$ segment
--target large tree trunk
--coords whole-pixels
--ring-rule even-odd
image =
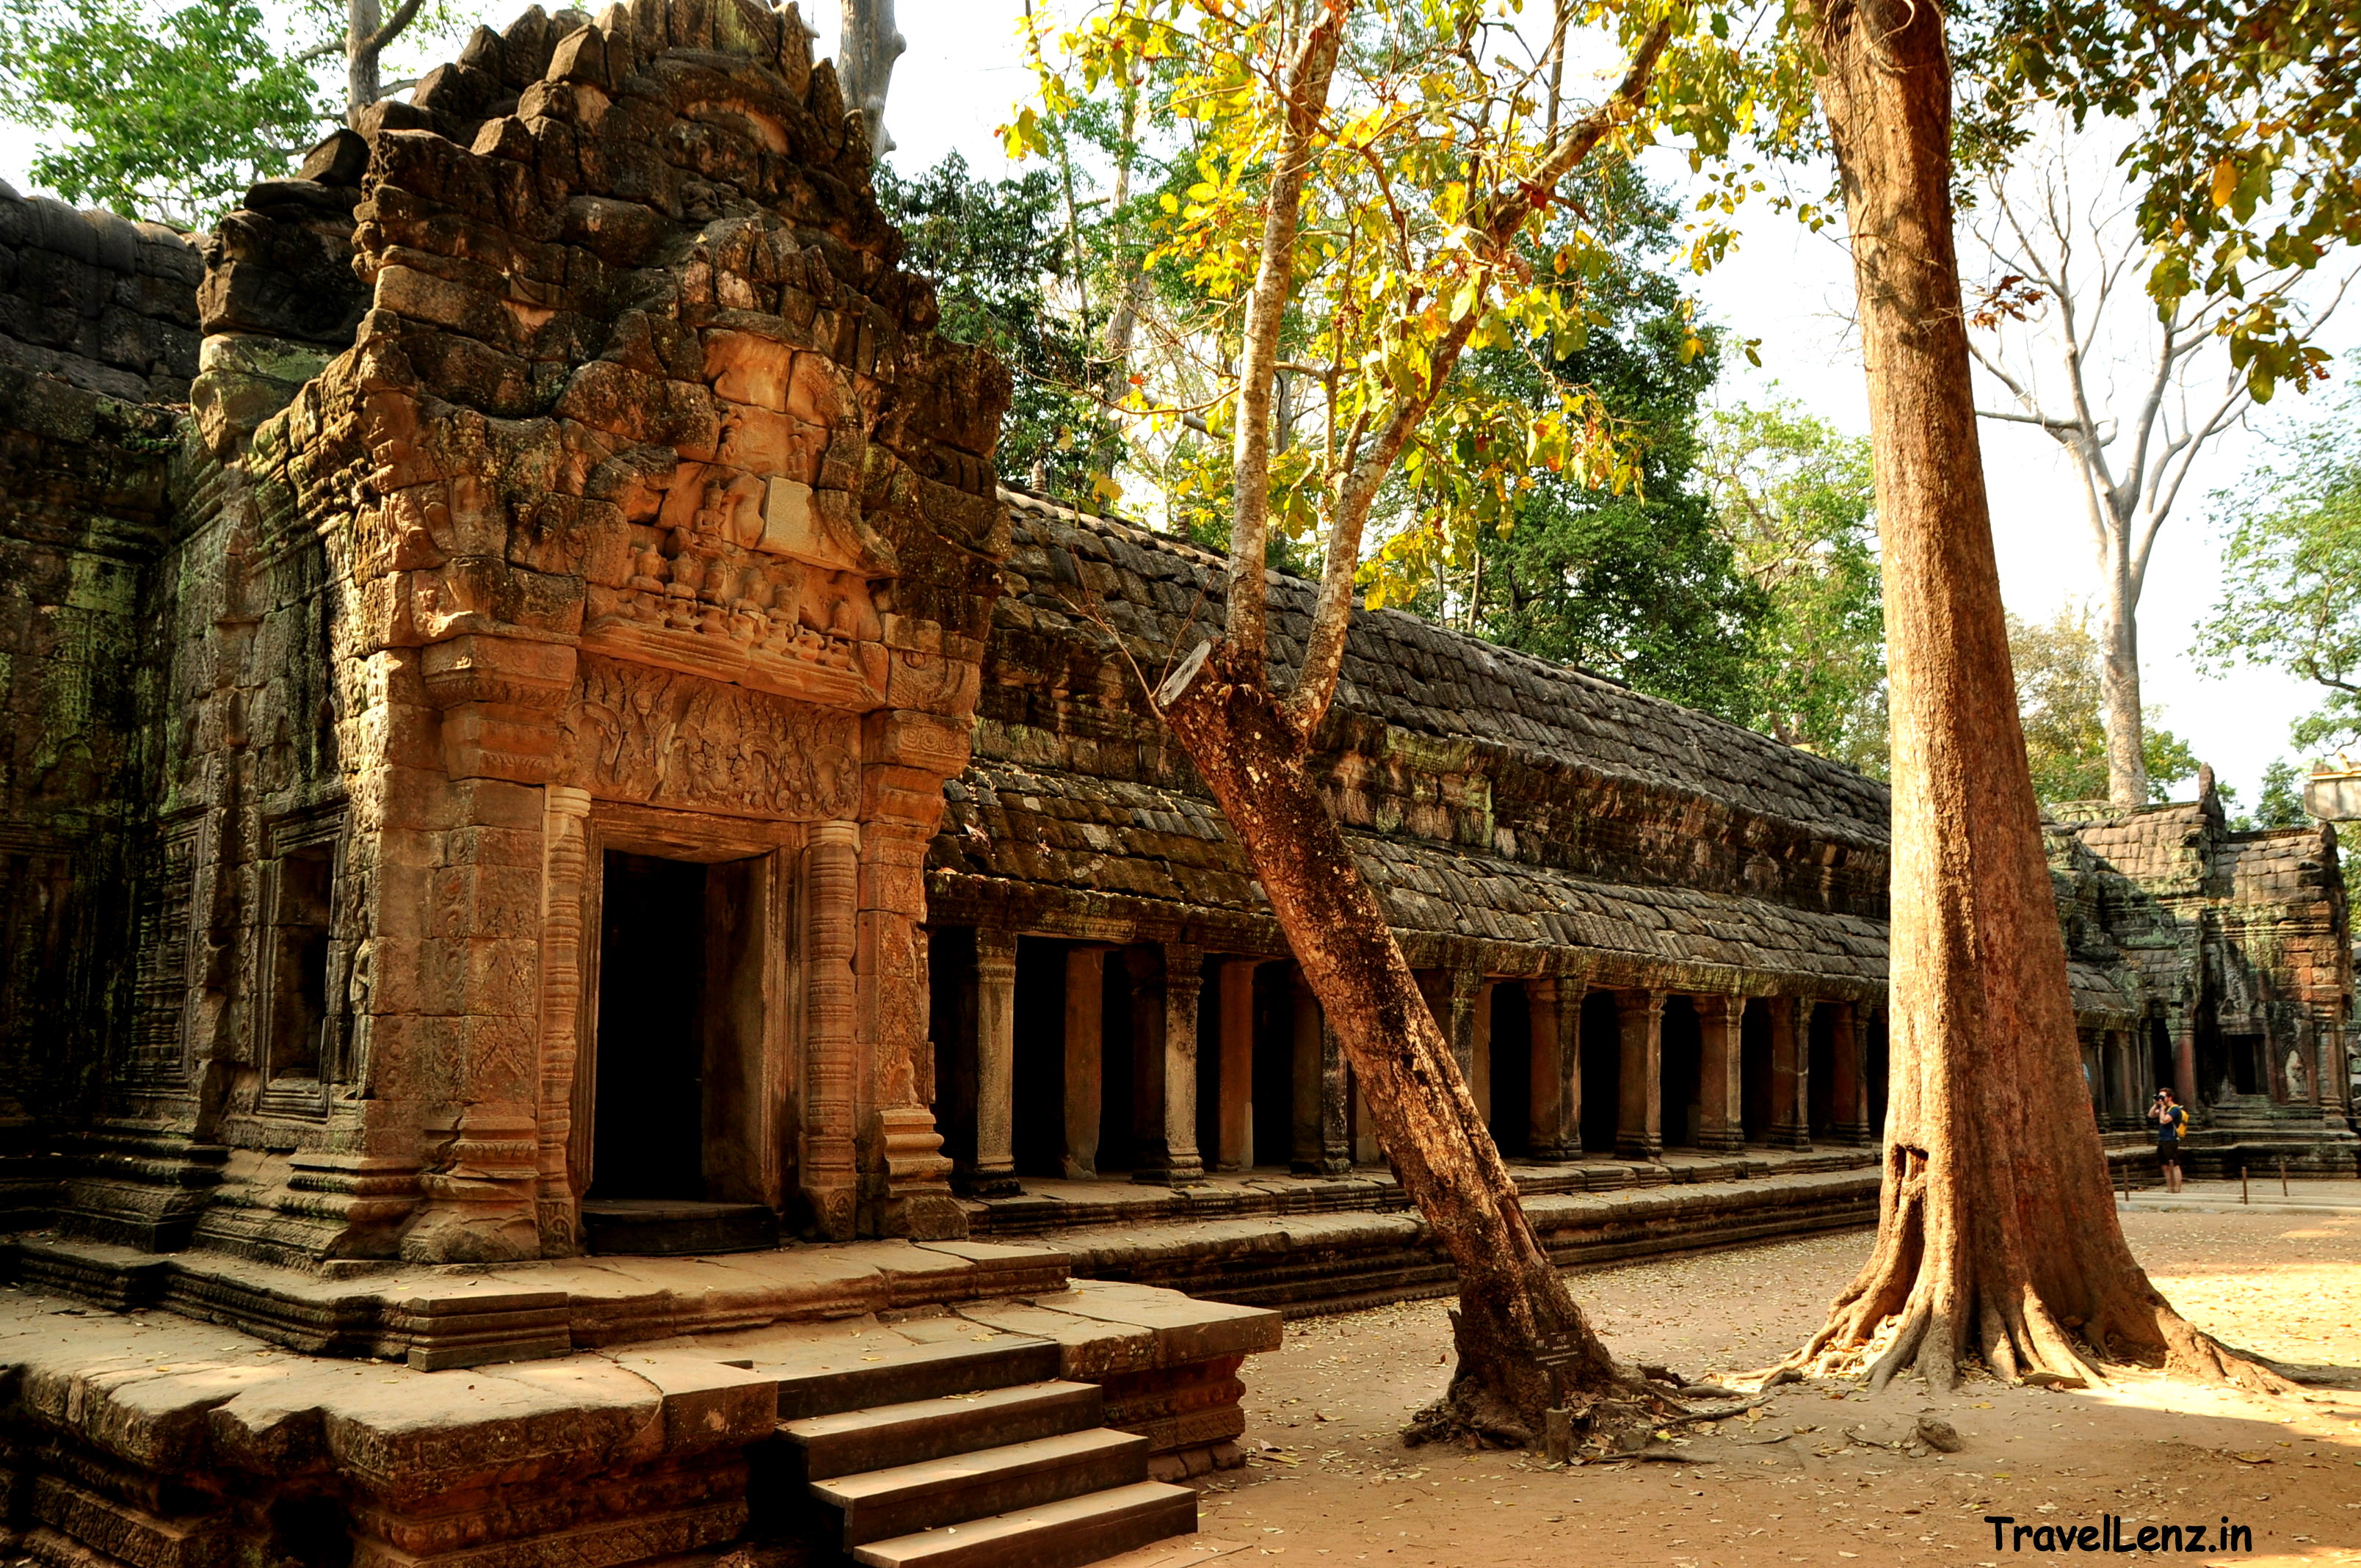
[[[2194,1332],[2155,1290],[2123,1240],[2078,1056],[2065,958],[2016,708],[1971,389],[1970,358],[1953,246],[1949,150],[1950,79],[1941,9],[1907,0],[1825,0],[1813,20],[1825,71],[1817,82],[1840,168],[1850,228],[1873,440],[1891,685],[1894,805],[1890,986],[1894,1062],[1879,1235],[1872,1256],[1798,1359],[1828,1370],[1883,1343],[1870,1372],[1875,1387],[1912,1363],[1936,1386],[1950,1387],[1961,1354],[1979,1350],[1999,1373],[2092,1376],[2092,1358],[2159,1354],[2199,1373],[2257,1372]],[[2093,1354],[2086,1357],[2068,1336],[2076,1328]]]
[[[1536,1237],[1462,1073],[1328,805],[1311,780],[1306,744],[1268,685],[1226,642],[1200,649],[1157,694],[1166,717],[1242,842],[1311,987],[1323,1003],[1403,1189],[1450,1255],[1459,1277],[1459,1309],[1454,1328],[1460,1358],[1450,1398],[1460,1423],[1497,1439],[1531,1442],[1543,1432],[1543,1412],[1565,1397],[1578,1423],[1604,1432],[1628,1429],[1651,1403],[1643,1381],[1620,1373]],[[1557,1388],[1542,1359],[1556,1364]]]
[[[838,64],[847,102],[862,115],[872,155],[881,159],[896,146],[884,129],[884,115],[893,68],[907,44],[895,27],[894,0],[842,0]]]
[[[2116,523],[2103,565],[2106,587],[2102,611],[2102,692],[2109,770],[2109,798],[2115,806],[2130,807],[2147,804],[2148,789],[2136,620],[2138,590],[2127,557],[2130,519]]]

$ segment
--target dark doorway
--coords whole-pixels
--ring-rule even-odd
[[[2141,1105],[2144,1109],[2158,1089],[2170,1087],[2178,1094],[2174,1045],[2164,1020],[2151,1018],[2146,1025],[2149,1043],[2149,1083],[2139,1086]]]
[[[1015,984],[1012,1075],[1012,1152],[1019,1176],[1060,1177],[1064,1142],[1064,998],[1066,942],[1022,937],[1018,939]]]
[[[1294,1132],[1293,1011],[1292,967],[1282,962],[1258,965],[1254,979],[1251,1126],[1254,1165],[1286,1168],[1291,1161]]]
[[[2222,1036],[2222,1050],[2226,1060],[2227,1077],[2235,1091],[2242,1095],[2269,1093],[2270,1077],[2263,1063],[2265,1036],[2258,1034],[2225,1034]]]
[[[1619,1009],[1613,992],[1594,990],[1583,999],[1579,1039],[1581,1097],[1580,1122],[1583,1150],[1587,1153],[1610,1153],[1614,1149],[1620,1115],[1620,1027]]]
[[[1837,1119],[1836,1096],[1836,1010],[1833,1006],[1798,1004],[1806,1011],[1809,1021],[1806,1041],[1806,1113],[1808,1132],[1813,1138],[1825,1138],[1832,1135]]]
[[[1665,1003],[1661,1024],[1661,1138],[1665,1147],[1696,1147],[1701,1132],[1702,1026],[1691,998],[1674,994]]]
[[[1532,1114],[1531,1008],[1524,983],[1508,980],[1491,987],[1488,1080],[1490,1104],[1489,1127],[1503,1157],[1521,1157],[1530,1154]]]
[[[706,865],[610,851],[605,855],[592,1179],[590,1199],[703,1199],[704,1051],[700,1026],[706,970]]]
[[[1760,1142],[1767,1136],[1772,1116],[1773,1063],[1772,1021],[1768,1005],[1761,999],[1747,1000],[1741,1027],[1741,1126],[1745,1142]]]
[[[1124,950],[1116,948],[1105,955],[1102,1026],[1101,1118],[1096,1168],[1100,1174],[1130,1172],[1137,1167],[1138,1156],[1136,1135],[1137,1080],[1134,1038],[1134,987]]]

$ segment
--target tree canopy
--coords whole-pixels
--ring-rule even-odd
[[[976,179],[955,151],[935,167],[906,179],[881,163],[873,177],[880,205],[903,232],[906,265],[936,280],[945,335],[988,347],[1008,366],[1016,396],[1002,427],[996,462],[1011,482],[1027,484],[1038,467],[1046,485],[1060,496],[1089,492],[1093,476],[1109,468],[1121,433],[1090,392],[1090,324],[1054,302],[1052,293],[1072,272],[1075,256],[1064,227],[1059,183],[1043,169],[997,181]]]
[[[2013,615],[2008,618],[2009,653],[2015,670],[2027,757],[2037,797],[2046,804],[2107,799],[2108,773],[2101,672],[2103,651],[2085,608],[2069,605],[2046,622],[2029,622]],[[2157,722],[2157,709],[2150,708],[2143,737],[2151,801],[2169,800],[2172,786],[2196,773],[2199,762],[2186,743]]]
[[[1763,406],[1716,411],[1706,430],[1704,471],[1719,532],[1764,603],[1747,648],[1747,707],[1741,722],[1879,777],[1886,773],[1887,737],[1883,593],[1876,543],[1870,445],[1784,400]]]
[[[2243,664],[2280,669],[2314,685],[2322,693],[2319,705],[2291,728],[2292,744],[2314,752],[2361,745],[2361,389],[2349,384],[2322,415],[2268,435],[2266,455],[2239,483],[2212,497],[2215,516],[2228,522],[2222,564],[2222,592],[2210,619],[2199,630],[2196,650],[2215,671]]]
[[[255,180],[282,172],[290,153],[309,146],[319,135],[324,109],[310,66],[284,48],[282,29],[248,0],[204,0],[158,15],[127,0],[8,0],[0,9],[0,115],[44,135],[31,165],[32,177],[67,201],[189,228],[205,226]]]

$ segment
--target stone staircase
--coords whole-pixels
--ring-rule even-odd
[[[2219,1094],[2185,1143],[2183,1166],[2191,1176],[2235,1180],[2243,1169],[2258,1178],[2276,1172],[2282,1163],[2290,1174],[2351,1176],[2356,1172],[2361,1144],[2341,1115],[2313,1105],[2282,1105],[2263,1094]]]
[[[950,1343],[781,1383],[776,1503],[824,1555],[873,1568],[1075,1568],[1196,1529],[1196,1491],[1148,1479],[1149,1440],[1105,1427],[1100,1387],[1060,1378],[1058,1345],[1036,1341],[986,1347]]]

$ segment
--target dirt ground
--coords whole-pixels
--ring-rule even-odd
[[[1488,1568],[1545,1564],[1938,1564],[1952,1568],[2093,1559],[2095,1552],[2037,1551],[2033,1535],[1995,1547],[1992,1514],[2036,1528],[2121,1521],[2130,1541],[2143,1524],[2206,1524],[2206,1549],[2179,1562],[2361,1563],[2361,1212],[2312,1215],[2253,1212],[2125,1214],[2131,1244],[2170,1299],[2201,1326],[2277,1360],[2333,1372],[2337,1383],[2285,1401],[2133,1376],[2103,1389],[2072,1392],[2010,1388],[1981,1376],[1944,1396],[1905,1377],[1879,1397],[1834,1382],[1788,1389],[1752,1420],[1733,1420],[1686,1444],[1687,1461],[1549,1469],[1527,1454],[1401,1445],[1395,1431],[1411,1410],[1442,1392],[1449,1372],[1444,1302],[1413,1303],[1290,1324],[1284,1347],[1246,1366],[1249,1467],[1211,1478],[1198,1537],[1171,1561],[1257,1561]],[[1869,1250],[1867,1232],[1576,1275],[1574,1289],[1620,1357],[1663,1364],[1693,1377],[1765,1365],[1805,1338]],[[1961,1453],[1919,1456],[1849,1440],[1904,1437],[1925,1411],[1949,1419],[1965,1442]],[[2213,1550],[2223,1519],[2252,1530],[2252,1551]]]

